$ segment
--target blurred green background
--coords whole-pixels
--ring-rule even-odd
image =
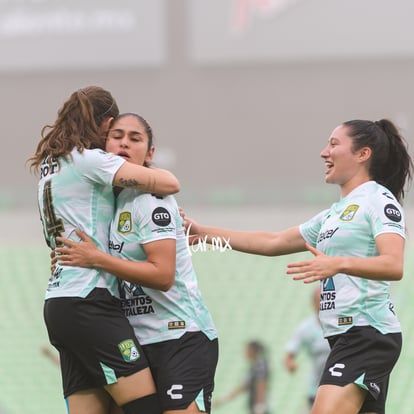
[[[285,273],[286,264],[307,254],[299,254],[277,258],[260,257],[231,251],[220,252],[211,250],[192,254],[203,296],[214,318],[220,337],[220,355],[216,378],[215,396],[222,396],[238,384],[244,376],[247,368],[244,352],[246,342],[253,339],[260,340],[266,345],[271,365],[271,401],[273,413],[303,414],[305,405],[305,389],[309,362],[304,354],[299,356],[299,369],[294,375],[287,373],[282,364],[286,343],[298,322],[312,311],[310,298],[312,286],[292,281]],[[15,414],[57,414],[66,412],[61,392],[60,369],[41,353],[41,347],[49,345],[42,317],[43,298],[49,266],[48,250],[41,244],[20,248],[3,245],[0,251],[1,274],[0,283],[3,296],[0,306],[1,349],[0,356],[0,413]],[[411,345],[414,334],[414,319],[413,304],[414,286],[410,278],[414,270],[414,259],[412,254],[407,254],[405,278],[392,286],[392,295],[403,326],[404,336],[403,352],[392,376],[388,402],[388,413],[412,414],[412,403],[409,391],[414,385],[412,370],[414,362],[414,350]],[[246,395],[214,410],[218,414],[247,413]],[[412,243],[407,246],[407,251],[413,251]]]

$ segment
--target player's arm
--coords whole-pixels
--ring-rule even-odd
[[[220,239],[230,245],[232,249],[247,253],[268,256],[276,256],[300,252],[306,250],[306,245],[298,227],[293,227],[280,232],[252,232],[240,231],[209,226],[201,225],[189,218],[184,217],[184,224],[189,234],[203,239],[208,243],[214,243],[214,239]]]
[[[139,189],[146,192],[164,195],[174,194],[180,191],[180,186],[176,177],[169,171],[162,169],[150,168],[128,162],[124,162],[115,175],[113,181],[113,185],[118,187]]]
[[[113,256],[98,249],[94,242],[82,232],[77,230],[76,232],[81,239],[81,242],[75,242],[65,238],[59,237],[58,241],[62,242],[65,246],[56,248],[58,262],[60,265],[75,266],[101,269],[127,281],[151,288],[166,291],[171,287],[175,280],[176,258],[176,243],[175,239],[165,239],[148,243],[143,246],[147,256],[147,261],[131,261]]]
[[[247,384],[243,383],[237,386],[227,394],[223,396],[214,398],[213,401],[213,405],[216,409],[217,408],[231,401],[240,395],[247,391],[248,387],[247,388]]]
[[[291,373],[295,372],[297,369],[296,354],[295,354],[291,352],[287,352],[284,359],[284,365],[287,370]]]
[[[376,256],[367,258],[347,257],[342,262],[340,271],[352,275],[374,280],[385,280],[392,281],[401,280],[403,276],[405,239],[400,235],[393,233],[384,233],[376,237],[376,243],[379,254]]]
[[[378,256],[368,257],[327,256],[311,246],[307,246],[308,249],[314,256],[311,260],[301,261],[289,264],[287,274],[295,275],[293,280],[304,280],[305,284],[331,277],[338,273],[344,273],[350,275],[373,280],[396,281],[401,279],[403,275],[405,239],[400,235],[393,233],[383,233],[376,237],[376,243],[378,252]]]

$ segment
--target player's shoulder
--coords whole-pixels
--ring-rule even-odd
[[[383,209],[392,208],[399,210],[401,210],[401,206],[397,199],[391,191],[381,184],[375,183],[372,188],[372,190],[365,199],[365,203],[369,206],[374,207],[376,206]]]
[[[396,198],[390,190],[383,185],[377,182],[373,181],[369,181],[356,189],[353,195],[357,198],[368,200],[371,202],[375,200],[386,202],[390,201],[389,200],[397,202]]]
[[[110,165],[114,164],[116,165],[120,165],[125,162],[122,158],[114,154],[106,152],[104,150],[96,148],[97,149],[83,149],[81,152],[75,149],[71,152],[71,156],[73,161],[78,167],[89,170],[94,169],[100,167],[104,165]]]
[[[140,191],[139,196],[141,200],[146,201],[149,203],[154,204],[163,204],[167,205],[168,204],[175,205],[176,203],[175,197],[172,195],[160,195],[152,193],[144,192]]]
[[[136,205],[140,206],[140,209],[144,208],[144,205],[146,210],[154,210],[158,208],[160,209],[169,211],[171,214],[176,211],[178,211],[177,203],[174,196],[170,195],[166,196],[163,196],[155,194],[140,192],[134,201]]]
[[[109,153],[107,153],[101,149],[96,148],[94,149],[86,149],[86,148],[81,151],[80,151],[76,148],[72,150],[71,154],[73,158],[77,160],[81,160],[87,158],[87,159],[100,158],[105,156]]]

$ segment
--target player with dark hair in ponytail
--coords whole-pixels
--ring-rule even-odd
[[[232,249],[257,255],[276,256],[305,251],[312,253],[312,258],[288,264],[287,274],[292,275],[294,280],[302,280],[306,283],[321,281],[319,316],[324,334],[331,348],[311,413],[316,414],[347,414],[368,413],[384,414],[390,374],[399,357],[402,344],[401,327],[389,291],[390,282],[399,280],[403,277],[406,230],[402,201],[406,190],[406,185],[412,178],[413,164],[404,140],[393,123],[385,118],[378,121],[353,120],[342,123],[333,130],[325,147],[320,154],[326,166],[325,183],[338,184],[341,194],[338,201],[303,224],[278,232],[246,232],[201,225],[185,217],[185,225],[195,237],[201,236],[208,241],[221,237],[230,242]]]

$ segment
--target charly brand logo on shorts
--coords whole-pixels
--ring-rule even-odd
[[[380,388],[376,383],[372,382],[369,385],[371,389],[377,393],[380,393],[381,392]]]
[[[168,226],[171,222],[171,216],[168,210],[163,207],[156,207],[152,213],[152,220],[155,224],[159,226],[164,227]]]
[[[355,204],[353,204],[346,207],[346,208],[341,215],[340,218],[341,221],[351,221],[354,217],[356,213],[359,208],[359,206]]]
[[[394,205],[392,204],[387,204],[384,208],[384,212],[386,216],[386,217],[395,222],[400,222],[402,218],[400,210]]]
[[[329,368],[329,372],[332,374],[330,375],[336,377],[340,377],[344,374],[341,372],[337,371],[338,369],[340,370],[344,368],[345,368],[345,364],[341,363],[336,363],[335,365]]]
[[[174,400],[181,399],[183,398],[183,394],[175,392],[178,391],[179,391],[183,389],[183,385],[179,384],[173,384],[166,392],[169,397]]]
[[[123,357],[126,362],[132,362],[137,360],[140,356],[140,355],[134,342],[132,339],[128,339],[118,344],[118,348],[119,348]]]
[[[132,226],[131,213],[126,211],[127,212],[120,212],[118,220],[117,231],[124,234],[129,233],[132,231]]]
[[[219,251],[220,253],[224,252],[228,250],[233,250],[230,244],[230,240],[223,237],[213,237],[209,243],[207,242],[208,238],[207,235],[198,238],[194,238],[190,233],[191,227],[191,222],[186,231],[186,235],[187,249],[191,257],[192,253],[196,252]]]

